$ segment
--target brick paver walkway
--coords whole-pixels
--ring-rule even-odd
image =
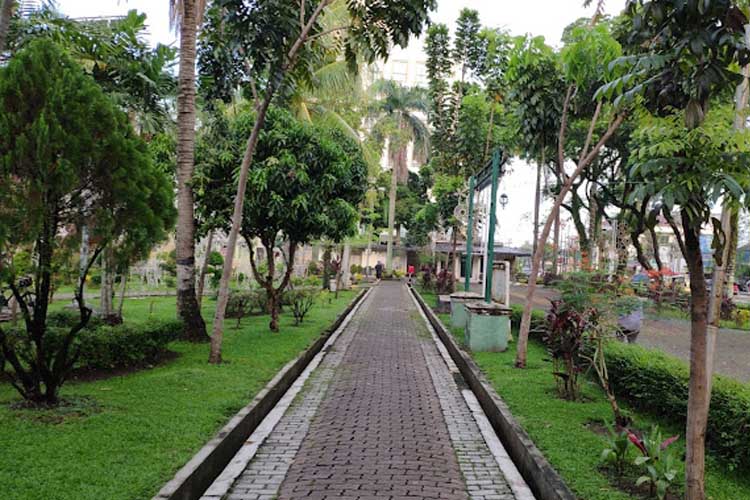
[[[301,392],[229,492],[228,500],[320,498],[399,499],[513,499],[513,495],[466,404],[453,374],[449,371],[406,288],[399,282],[383,282],[373,290],[312,375]]]

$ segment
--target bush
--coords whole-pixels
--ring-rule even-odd
[[[547,330],[547,323],[546,312],[539,310],[532,310],[531,320],[530,337],[541,341]],[[512,311],[511,316],[511,321],[513,328],[519,329],[523,312],[523,306],[516,304],[511,306]]]
[[[171,321],[157,322],[146,325],[128,325],[108,326],[104,325],[94,329],[85,329],[80,333],[75,342],[80,348],[80,355],[75,368],[86,370],[103,370],[119,368],[137,367],[157,362],[165,352],[168,343],[179,339],[183,329],[181,321]]]
[[[295,319],[295,325],[299,325],[303,322],[305,317],[314,304],[320,293],[320,287],[309,286],[307,287],[297,288],[286,290],[284,294],[284,298],[291,306],[293,315]]]
[[[640,346],[609,342],[605,351],[610,380],[618,396],[627,400],[634,406],[681,425],[685,425],[687,414],[689,368],[684,362],[660,352],[648,350]],[[750,448],[746,437],[750,434],[750,386],[719,376],[714,377],[706,438],[709,449],[727,461],[731,468],[750,466]]]
[[[183,324],[176,320],[150,323],[146,325],[131,325],[123,324],[115,326],[105,325],[93,318],[91,323],[75,337],[72,346],[72,352],[81,350],[73,369],[84,371],[138,367],[157,362],[166,351],[167,343],[180,339],[183,329]],[[51,314],[45,337],[45,344],[56,349],[70,330],[69,322],[74,316],[68,311]],[[19,331],[12,330],[7,333],[9,342],[19,344],[23,341]],[[28,355],[20,345],[15,351],[22,355]]]
[[[266,312],[266,306],[267,300],[265,290],[261,289],[255,290],[235,290],[231,291],[227,302],[226,317],[237,319],[237,327],[239,328],[242,319],[247,316],[252,314],[255,309],[261,314]]]

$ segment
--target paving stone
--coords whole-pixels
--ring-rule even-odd
[[[450,499],[461,500],[489,498],[510,500],[513,496],[476,423],[448,366],[442,358],[407,289],[398,282],[383,282],[370,293],[288,410],[262,445],[225,498],[233,500],[324,498],[349,499]]]

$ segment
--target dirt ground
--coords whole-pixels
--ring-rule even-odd
[[[690,325],[688,321],[672,319],[645,319],[637,342],[646,347],[660,350],[688,361],[690,352]],[[750,332],[730,329],[720,329],[717,339],[715,362],[715,372],[745,382],[750,382]],[[557,296],[557,291],[538,286],[533,303],[535,308],[545,309],[549,308],[549,300]],[[514,285],[511,289],[511,304],[523,304],[526,286],[521,285]]]

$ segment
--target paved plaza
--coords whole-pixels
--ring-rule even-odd
[[[398,282],[382,282],[369,293],[335,341],[327,347],[321,362],[310,373],[302,388],[230,487],[224,497],[233,500],[324,498],[353,499],[497,499],[532,498],[515,471],[503,473],[497,457],[500,446],[495,437],[481,431],[476,408],[470,408],[471,398],[455,368],[440,352],[435,339],[406,287]]]

